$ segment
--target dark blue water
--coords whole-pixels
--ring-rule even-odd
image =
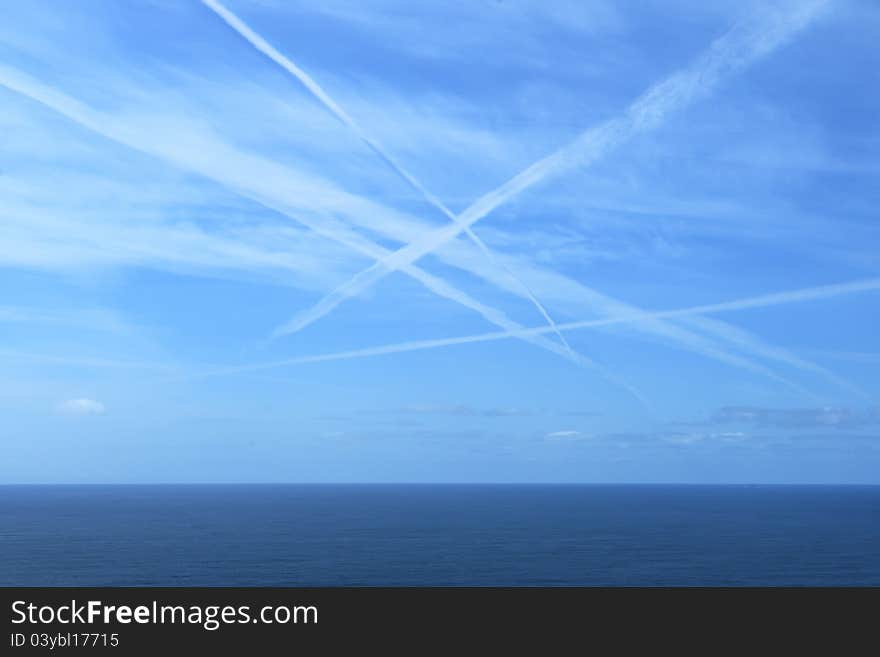
[[[0,585],[726,585],[880,585],[880,487],[790,486],[715,486],[274,485],[263,486],[0,486]]]

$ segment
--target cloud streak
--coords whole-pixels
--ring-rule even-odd
[[[200,174],[265,207],[305,225],[320,235],[345,245],[377,261],[390,256],[390,251],[372,242],[326,214],[317,219],[310,208],[293,208],[287,203],[276,200],[279,185],[288,181],[289,170],[259,157],[240,152],[219,142],[206,140],[203,135],[189,134],[180,140],[163,138],[145,139],[145,135],[150,134],[149,126],[133,121],[126,121],[94,110],[68,95],[11,68],[0,65],[0,84],[49,108],[89,130],[135,150],[160,158],[186,170]],[[460,304],[478,313],[491,323],[513,334],[522,332],[524,328],[501,311],[486,305],[441,279],[411,265],[404,265],[401,269],[436,294]],[[525,340],[569,360],[577,365],[598,370],[607,380],[623,387],[645,404],[643,396],[615,375],[585,356],[573,352],[538,334],[530,335],[523,333]],[[382,210],[381,206],[358,199],[320,181],[301,176],[300,189],[310,187],[324,199],[350,213]],[[293,193],[284,198],[294,200],[298,196]]]
[[[318,302],[275,330],[275,336],[294,333],[322,318],[346,300],[360,294],[386,276],[436,250],[500,206],[542,181],[577,167],[585,167],[599,160],[610,151],[636,136],[659,126],[669,114],[680,110],[713,90],[723,78],[739,72],[761,57],[768,54],[810,23],[826,4],[826,0],[816,0],[803,4],[789,14],[774,8],[762,10],[757,17],[736,26],[714,42],[694,64],[654,85],[633,102],[623,115],[586,131],[571,143],[536,162],[502,185],[481,197],[461,213],[454,224],[431,231],[379,261],[336,288]]]
[[[725,336],[731,343],[738,345],[763,358],[785,364],[798,369],[820,375],[835,385],[852,393],[864,398],[870,397],[865,392],[828,369],[810,361],[804,359],[784,349],[768,344],[764,341],[742,330],[711,318],[696,316],[688,317],[689,322],[697,326]]]
[[[103,358],[93,358],[26,352],[1,349],[0,356],[7,359],[17,359],[49,364],[102,369],[138,369],[169,372],[180,368],[171,364],[148,362],[120,361]]]
[[[517,408],[479,408],[464,404],[455,405],[424,405],[410,406],[399,409],[399,413],[418,415],[441,415],[457,417],[481,417],[490,418],[521,417],[531,415],[530,411]]]
[[[566,331],[659,320],[782,305],[880,290],[880,278],[872,278],[840,284],[820,286],[745,298],[725,302],[652,312],[638,312],[597,319],[561,323],[559,329]],[[523,330],[517,333],[505,332],[493,332],[459,337],[405,342],[368,348],[281,360],[272,362],[220,369],[206,374],[218,374],[233,373],[318,362],[353,359],[468,344],[493,341],[546,333],[551,328],[543,326]]]
[[[202,0],[203,4],[220,17],[226,24],[260,52],[297,79],[319,102],[349,129],[374,153],[430,204],[436,208],[461,229],[483,254],[491,264],[501,267],[527,297],[540,313],[573,359],[578,358],[546,309],[526,283],[505,264],[497,259],[482,239],[478,237],[469,225],[464,223],[437,197],[397,161],[382,145],[367,134],[338,103],[334,101],[312,77],[258,34],[236,15],[216,0]]]
[[[105,413],[106,409],[102,403],[88,398],[77,398],[67,400],[58,405],[57,411],[63,414],[84,416],[93,415],[101,415]]]
[[[859,428],[880,425],[880,408],[857,409],[834,407],[808,408],[772,408],[749,406],[730,406],[719,409],[711,418],[711,423],[722,424],[747,424],[761,427],[818,429],[831,427],[848,428]]]
[[[560,430],[545,434],[544,438],[548,440],[570,440],[584,437],[581,431],[573,430]]]
[[[145,114],[141,111],[111,114],[96,111],[62,92],[12,68],[0,66],[0,84],[49,108],[97,134],[205,177],[281,215],[305,225],[319,235],[349,247],[375,261],[380,261],[393,255],[386,249],[367,239],[336,217],[340,216],[393,239],[417,239],[424,227],[410,221],[408,217],[379,204],[348,193],[329,182],[237,149],[218,139],[204,125]],[[583,366],[596,369],[608,380],[622,386],[641,399],[640,394],[613,374],[586,357],[572,353],[539,333],[529,331],[499,310],[487,306],[442,280],[410,264],[399,268],[433,292],[475,311],[509,335],[521,338]],[[660,324],[655,321],[644,321],[641,328],[710,358],[787,383],[768,369],[739,356],[722,351],[713,341],[678,327]],[[638,310],[598,293],[566,277],[528,265],[529,275],[541,281],[546,291],[570,296],[566,303],[588,304],[606,315],[625,315]],[[506,290],[510,283],[481,268],[459,248],[454,250],[442,249],[440,256],[454,266],[476,274]]]

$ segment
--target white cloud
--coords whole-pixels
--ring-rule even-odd
[[[126,200],[124,208],[100,206],[103,214],[92,216],[93,201],[83,208],[74,208],[70,196],[84,185],[64,184],[63,207],[47,209],[45,195],[17,200],[24,209],[4,207],[0,260],[14,266],[151,265],[174,271],[212,270],[250,279],[265,275],[310,289],[326,289],[362,266],[345,247],[351,247],[374,260],[382,256],[381,248],[352,228],[365,229],[380,238],[411,243],[436,227],[422,219],[362,196],[318,174],[304,159],[286,155],[283,162],[253,153],[254,132],[275,135],[275,130],[254,131],[252,125],[266,126],[266,122],[232,120],[252,113],[240,111],[241,98],[248,98],[248,106],[284,126],[281,101],[264,102],[268,94],[242,94],[235,85],[198,83],[197,75],[187,79],[187,97],[199,97],[199,103],[189,103],[173,87],[177,77],[161,85],[128,87],[115,73],[88,70],[89,81],[101,80],[101,95],[114,95],[113,112],[92,110],[58,91],[5,67],[6,86],[49,106],[89,129],[203,179],[206,185],[191,192],[194,201],[205,205],[219,184],[315,231],[277,226],[280,216],[262,219],[257,226],[243,218],[231,223],[202,206],[203,221],[166,211],[179,201],[178,188],[188,188],[194,181],[171,173],[162,173],[163,189],[144,192],[143,186],[124,179],[119,184],[159,198],[145,198],[143,206],[132,210],[129,193],[111,195]],[[492,267],[470,243],[449,241],[432,254],[456,268],[477,275],[505,291],[522,297],[524,293],[503,270],[512,269],[553,312],[581,316],[586,308],[603,315],[629,314],[638,310],[537,264],[527,255],[500,257],[503,267]],[[658,320],[642,322],[635,329],[682,345],[698,353],[759,374],[773,376],[768,369],[722,349],[725,343],[767,358],[771,352],[726,331],[716,322],[703,322],[692,330]],[[413,270],[430,289],[478,312],[502,319],[495,309],[477,302],[442,280],[426,279],[420,270]],[[382,102],[353,103],[356,116],[392,116],[393,131],[400,131],[398,117]],[[203,112],[220,107],[228,89],[236,111],[207,119]],[[53,165],[58,159],[58,145],[45,137],[49,130],[38,131]],[[441,119],[441,123],[479,129],[479,122]],[[34,120],[29,104],[19,109],[19,118],[27,124]],[[381,139],[396,153],[400,147],[377,128]],[[42,128],[55,126],[56,117],[37,119]],[[129,154],[132,165],[139,169],[147,162]],[[41,54],[46,58],[61,57],[60,50]],[[150,179],[158,173],[153,162],[148,169]],[[353,158],[354,168],[362,168],[362,159]],[[293,133],[314,136],[312,129]],[[32,187],[43,190],[39,177]],[[21,146],[33,151],[30,140]],[[222,97],[210,89],[224,89]],[[338,223],[327,216],[339,214]],[[121,211],[127,222],[117,221]],[[337,142],[348,144],[349,135]],[[332,157],[333,163],[349,159]]]
[[[105,413],[106,409],[102,403],[88,398],[77,398],[67,400],[58,405],[57,409],[59,413],[74,415],[100,415]]]
[[[560,431],[550,432],[545,435],[545,439],[551,439],[549,440],[560,439],[572,439],[586,436],[579,431],[573,430],[562,430]]]

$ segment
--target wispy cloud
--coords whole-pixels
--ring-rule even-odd
[[[563,323],[560,328],[566,331],[659,320],[721,312],[774,306],[880,290],[880,279],[866,279],[837,285],[828,285],[757,296],[729,301],[654,312],[643,311],[598,319]],[[412,341],[353,350],[281,360],[272,362],[219,369],[206,374],[234,373],[317,362],[369,357],[514,338],[519,335],[508,332],[493,332],[473,335],[429,340]],[[550,331],[548,326],[523,329],[520,334],[541,334]],[[735,360],[731,364],[740,364]]]
[[[98,112],[55,88],[46,85],[15,69],[0,66],[0,84],[48,107],[87,129],[131,148],[157,157],[185,170],[199,174],[281,215],[303,224],[321,236],[342,244],[378,261],[390,255],[389,251],[352,230],[348,225],[332,218],[337,214],[391,238],[411,240],[426,232],[407,216],[373,201],[348,193],[326,180],[237,149],[216,136],[208,126],[189,119],[167,116],[157,110],[152,114],[137,110],[112,114]],[[606,379],[619,385],[644,402],[644,396],[613,373],[584,356],[573,353],[538,334],[531,334],[504,313],[482,303],[443,280],[411,264],[401,269],[433,292],[473,310],[500,328],[585,367],[597,369]],[[630,306],[600,294],[566,277],[524,263],[515,270],[529,272],[530,277],[540,281],[545,294],[564,295],[569,303],[589,305],[606,314],[624,314],[635,311]],[[766,368],[735,355],[726,353],[704,337],[677,327],[646,321],[642,328],[706,356],[777,380],[781,379]],[[456,250],[442,249],[439,254],[455,266],[477,274],[503,289],[511,287],[507,276],[498,277],[495,268],[484,268],[459,246]],[[146,139],[150,134],[167,135],[161,139]],[[130,240],[126,243],[139,244],[142,240]]]
[[[422,58],[459,61],[471,65],[479,62],[480,55],[486,52],[488,40],[494,41],[500,58],[525,62],[546,71],[550,63],[546,61],[546,47],[535,27],[540,25],[545,30],[557,29],[579,36],[618,32],[626,22],[616,4],[605,0],[564,0],[560,2],[537,2],[533,0],[517,0],[512,2],[424,3],[416,6],[411,3],[388,0],[373,1],[374,12],[364,13],[362,4],[349,0],[328,0],[307,9],[361,29],[372,38],[382,37],[389,42],[387,46]],[[284,2],[261,0],[261,4],[271,4],[274,9],[289,6]],[[515,41],[517,48],[506,47]],[[432,26],[431,30],[425,30],[426,23]]]
[[[119,117],[98,112],[75,99],[12,68],[0,66],[0,84],[50,108],[88,129],[136,150],[162,158],[181,168],[201,174],[274,211],[306,225],[318,234],[379,260],[391,252],[353,231],[343,223],[331,219],[327,212],[333,209],[351,217],[394,213],[390,209],[347,193],[326,182],[257,156],[241,152],[206,132],[204,127],[156,117]],[[493,324],[510,331],[517,331],[523,328],[500,311],[480,302],[441,279],[413,266],[405,266],[403,270],[435,293],[476,311]],[[602,369],[586,357],[575,354],[539,335],[526,338],[530,342],[586,367]],[[145,139],[150,134],[177,135],[176,139]],[[604,372],[607,379],[617,381],[613,374]],[[323,209],[315,208],[314,203],[329,205]]]
[[[330,312],[345,300],[358,295],[390,273],[410,264],[436,250],[500,206],[549,177],[596,162],[607,153],[640,133],[656,128],[671,113],[679,110],[712,91],[723,78],[738,72],[763,56],[768,54],[810,23],[827,3],[822,0],[802,4],[790,12],[771,9],[759,12],[752,20],[736,26],[712,44],[706,53],[691,66],[652,86],[629,106],[625,114],[586,131],[570,144],[536,162],[501,186],[484,195],[459,214],[455,225],[436,229],[412,242],[358,274],[328,294],[313,307],[299,313],[291,320],[277,329],[276,334],[287,334],[301,330]]]
[[[772,10],[736,27],[712,44],[707,54],[691,67],[655,85],[632,104],[624,117],[612,120],[586,132],[573,143],[536,163],[501,187],[483,196],[454,220],[460,229],[467,228],[496,208],[545,178],[557,175],[577,165],[593,163],[609,150],[642,131],[656,127],[667,113],[685,106],[700,96],[710,92],[724,75],[735,73],[759,57],[768,53],[808,23],[825,3],[816,2],[787,13]],[[298,331],[330,312],[345,299],[357,295],[388,274],[439,248],[461,232],[448,227],[433,231],[357,275],[274,332],[276,336]],[[849,385],[838,377],[779,348],[772,348],[742,331],[716,323],[702,322],[702,328],[714,335],[760,355],[822,373],[842,385]],[[698,336],[665,326],[654,329],[670,335],[703,354],[781,381],[786,381],[763,367],[736,356],[724,353]],[[538,305],[554,332],[562,334],[527,285],[525,295]]]
[[[863,398],[869,398],[868,394],[845,379],[824,367],[798,356],[783,348],[771,345],[759,338],[747,332],[714,319],[697,316],[688,316],[687,321],[698,327],[710,330],[717,335],[725,335],[731,343],[738,345],[751,353],[764,358],[782,363],[795,368],[820,375],[837,386]]]
[[[254,31],[237,16],[216,0],[202,0],[203,4],[212,10],[226,23],[259,51],[294,77],[329,111],[357,136],[359,140],[363,143],[427,201],[461,229],[483,254],[491,264],[502,267],[505,271],[523,291],[533,305],[537,308],[572,358],[578,358],[546,309],[527,285],[507,266],[502,262],[497,260],[490,249],[473,231],[469,225],[462,222],[446,205],[407,170],[380,144],[363,130],[336,101],[332,99],[313,78]]]
[[[350,223],[379,234],[383,238],[413,242],[426,233],[426,224],[407,214],[343,191],[321,178],[236,149],[190,117],[174,117],[150,107],[124,107],[113,113],[96,112],[59,91],[6,67],[0,74],[19,91],[105,136],[211,179],[286,217],[299,221],[320,235],[378,261],[392,253],[351,228]],[[608,315],[631,315],[639,310],[601,294],[555,272],[535,266],[529,259],[503,256],[504,265],[522,274],[542,299],[550,299],[580,314],[586,309]],[[506,314],[479,301],[441,279],[411,265],[401,269],[439,295],[471,308],[513,337],[532,340],[542,347],[572,360],[556,344],[510,320]],[[725,350],[714,340],[654,317],[637,323],[639,329],[712,358],[761,375],[780,378],[765,367]],[[509,279],[473,256],[467,245],[448,243],[431,253],[459,269],[474,273],[502,289],[524,295]],[[281,262],[297,263],[302,259],[282,253],[271,254]],[[705,332],[726,343],[730,337],[706,327]],[[144,140],[146,134],[174,135],[169,139]],[[574,360],[591,368],[596,365],[582,356]],[[620,380],[613,373],[603,370],[609,380]],[[219,265],[226,255],[225,251],[214,259]],[[295,243],[293,239],[283,245],[284,251]],[[254,254],[255,260],[266,255],[261,251]],[[125,239],[130,244],[138,244],[140,240]],[[181,253],[198,251],[182,247]],[[345,222],[334,220],[337,215],[345,218]],[[96,243],[95,253],[103,253]]]
[[[88,398],[75,398],[64,401],[57,406],[57,411],[63,414],[84,416],[91,415],[101,415],[105,413],[106,409],[102,403]]]
[[[115,333],[130,333],[135,329],[127,323],[114,312],[102,309],[72,309],[68,310],[48,309],[26,306],[0,306],[0,322],[21,323],[31,323],[67,326],[97,331]]]
[[[530,411],[517,408],[483,408],[475,407],[465,404],[457,404],[455,405],[419,405],[403,407],[399,412],[406,414],[425,415],[444,415],[458,417],[484,417],[488,418],[519,417],[531,415]]]
[[[119,369],[148,370],[168,373],[177,371],[179,367],[169,364],[150,362],[144,362],[117,360],[105,358],[80,357],[68,354],[60,355],[1,349],[0,356],[12,360],[22,360],[40,363],[102,369]]]
[[[880,425],[880,408],[858,409],[839,407],[799,408],[774,408],[751,406],[730,406],[721,408],[712,416],[711,421],[718,424],[744,424],[762,427],[813,429],[834,427],[841,428],[857,428]]]
[[[708,442],[716,442],[737,444],[747,440],[750,438],[749,434],[737,431],[715,432],[709,432],[692,431],[688,432],[659,432],[656,437],[663,442],[675,445],[691,445]]]
[[[545,439],[550,440],[569,440],[583,438],[588,436],[577,430],[559,430],[545,434]]]
[[[5,432],[14,437],[0,463],[0,479],[101,478],[120,458],[137,466],[125,476],[182,480],[422,480],[875,481],[880,447],[876,414],[878,345],[871,328],[880,285],[876,186],[880,92],[868,86],[880,14],[863,3],[840,3],[789,47],[772,50],[821,6],[806,0],[723,2],[622,3],[594,0],[431,2],[328,0],[319,5],[268,0],[149,1],[90,6],[40,1],[10,4],[0,25],[0,362],[0,404]],[[372,265],[455,226],[474,199],[485,200],[488,214],[423,254],[362,294],[291,339],[260,341],[276,327]],[[300,73],[278,66],[205,7],[233,10]],[[546,317],[584,359],[573,361],[638,386],[654,403],[649,413],[593,372],[576,369]],[[127,438],[115,458],[103,447],[121,429]],[[92,467],[67,473],[71,452]],[[217,459],[201,458],[208,443],[217,448]],[[144,394],[151,398],[149,413],[137,412]]]

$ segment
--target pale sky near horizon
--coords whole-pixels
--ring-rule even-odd
[[[0,59],[0,483],[111,482],[454,481],[880,483],[880,49],[880,5],[868,0],[436,1],[137,0],[39,1],[3,3]],[[451,217],[471,223],[472,235],[454,229]]]

